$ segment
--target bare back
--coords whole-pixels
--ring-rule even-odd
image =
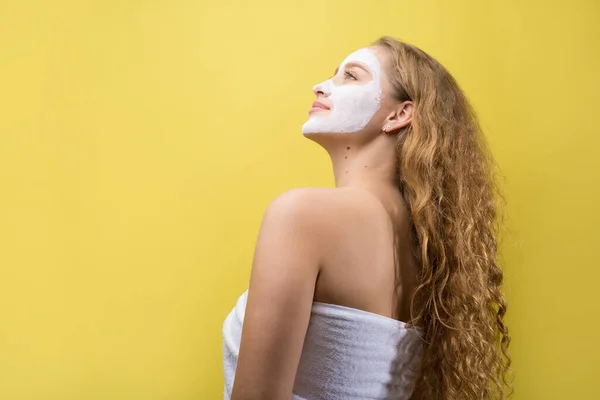
[[[332,189],[331,196],[340,196],[352,202],[351,212],[335,224],[334,231],[338,236],[327,249],[316,283],[314,301],[339,305],[359,309],[402,321],[408,321],[410,317],[410,297],[416,285],[417,264],[414,259],[410,236],[410,223],[408,211],[400,194],[386,189],[370,189],[342,188]]]

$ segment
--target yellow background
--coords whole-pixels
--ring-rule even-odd
[[[278,0],[228,1],[139,0],[47,1],[1,0],[0,9],[0,399],[222,399],[221,323],[248,282],[254,242],[264,208],[275,195],[296,186],[332,186],[332,176],[327,153],[300,135],[312,98],[311,85],[329,77],[345,55],[387,33],[415,44],[439,59],[455,76],[475,105],[501,169],[508,206],[508,224],[504,240],[506,281],[517,399],[600,399],[598,252],[600,161],[598,119],[600,115],[600,3],[596,1],[355,1]]]

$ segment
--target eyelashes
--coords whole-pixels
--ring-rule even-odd
[[[350,72],[348,71],[344,71],[344,76],[346,77],[350,76],[349,77],[356,81],[357,80],[358,80],[356,76]],[[332,79],[335,77],[333,76],[328,79]]]
[[[345,71],[345,76],[350,76],[350,77],[354,79],[352,80],[357,80],[357,78],[351,73],[347,71]]]

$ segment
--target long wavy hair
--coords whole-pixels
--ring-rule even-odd
[[[495,164],[483,137],[476,115],[456,81],[440,63],[420,49],[385,35],[372,44],[389,50],[391,64],[386,72],[399,101],[411,100],[413,104],[412,123],[397,134],[398,186],[410,210],[413,227],[415,255],[421,267],[418,283],[411,301],[411,323],[422,328],[424,348],[420,376],[411,399],[444,400],[505,399],[513,393],[508,377],[511,360],[508,351],[510,339],[504,320],[506,303],[501,290],[503,275],[497,258],[499,226],[503,201],[495,177]]]

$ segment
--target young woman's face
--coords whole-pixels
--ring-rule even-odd
[[[318,98],[309,112],[309,118],[302,128],[302,134],[321,133],[347,133],[358,132],[364,129],[381,107],[383,95],[382,86],[382,55],[374,48],[362,48],[349,55],[336,70],[334,76],[328,80],[314,86],[313,91]]]

